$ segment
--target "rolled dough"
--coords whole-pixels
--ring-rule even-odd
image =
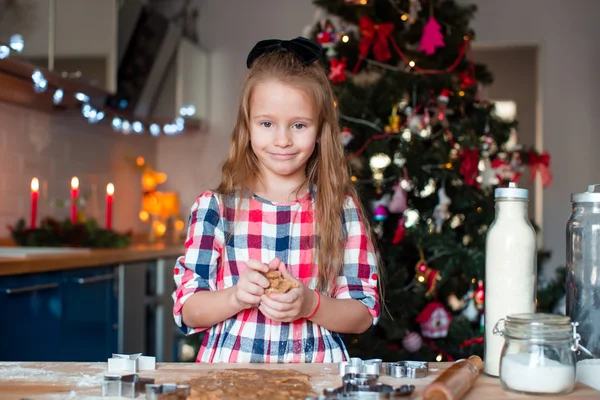
[[[252,369],[229,369],[215,372],[203,377],[190,380],[190,395],[186,400],[208,400],[243,399],[256,400],[260,399],[279,400],[299,399],[303,400],[316,394],[309,382],[310,376],[290,369],[278,370]]]

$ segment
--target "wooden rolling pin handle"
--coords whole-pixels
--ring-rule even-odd
[[[466,360],[462,360],[455,363],[446,370],[433,382],[425,388],[422,396],[423,400],[459,400],[470,390],[483,368],[483,362],[481,358],[477,356],[471,356]]]

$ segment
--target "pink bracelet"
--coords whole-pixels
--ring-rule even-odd
[[[315,309],[309,316],[305,317],[305,319],[309,319],[308,320],[313,318],[317,312],[320,306],[321,299],[321,295],[319,291],[315,290],[316,294],[317,292],[318,300]]]

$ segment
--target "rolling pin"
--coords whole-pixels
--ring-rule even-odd
[[[447,369],[433,382],[425,388],[422,396],[423,400],[460,400],[471,388],[477,379],[483,367],[483,362],[481,358],[477,356],[472,356],[465,360],[457,361]]]

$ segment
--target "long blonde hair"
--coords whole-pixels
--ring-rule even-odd
[[[351,181],[348,167],[340,138],[335,94],[324,68],[317,63],[305,65],[290,52],[273,52],[261,56],[255,60],[242,86],[236,125],[233,131],[229,155],[222,168],[222,180],[216,191],[222,195],[243,195],[259,178],[259,162],[250,145],[250,104],[253,88],[259,83],[269,80],[275,80],[303,91],[310,96],[318,113],[318,143],[306,166],[306,180],[298,189],[305,187],[316,187],[316,205],[315,220],[318,255],[318,287],[322,289],[329,287],[328,282],[335,282],[335,278],[343,273],[345,241],[343,222],[343,206],[347,195],[355,201],[359,216],[375,252],[375,246],[367,217],[358,197],[356,189]],[[381,278],[380,264],[378,260],[377,267]]]

